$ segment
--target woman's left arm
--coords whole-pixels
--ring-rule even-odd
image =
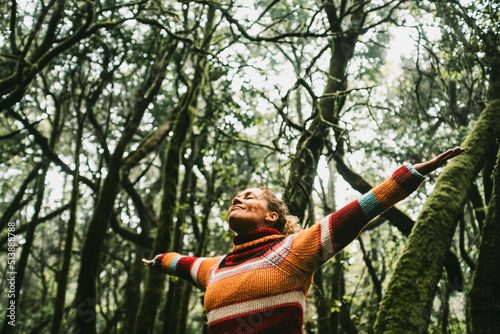
[[[298,257],[297,262],[302,262],[304,269],[308,271],[313,271],[320,265],[328,260],[355,239],[369,221],[385,211],[417,189],[424,179],[424,175],[428,174],[442,165],[448,160],[464,152],[463,148],[455,148],[442,153],[432,160],[412,166],[408,165],[403,166],[396,170],[391,177],[356,200],[326,217],[309,229],[298,234],[293,241],[292,252]]]

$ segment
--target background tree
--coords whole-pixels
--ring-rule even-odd
[[[494,185],[491,199],[488,207],[487,216],[483,230],[483,236],[480,247],[478,261],[470,294],[471,302],[470,308],[473,333],[492,333],[499,327],[499,321],[496,316],[498,313],[498,303],[497,278],[491,275],[492,271],[489,267],[484,265],[486,263],[494,265],[498,260],[492,257],[498,247],[498,238],[499,234],[498,221],[498,201],[499,191],[498,180],[500,180],[499,171],[500,161],[497,160],[497,164],[494,173]]]

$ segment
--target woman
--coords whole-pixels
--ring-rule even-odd
[[[229,227],[237,234],[233,240],[235,246],[229,255],[213,258],[195,258],[172,253],[159,254],[152,260],[143,259],[144,265],[155,268],[164,273],[185,279],[205,291],[205,309],[210,333],[302,333],[305,300],[315,270],[356,238],[369,221],[416,190],[426,175],[442,165],[446,161],[465,151],[458,147],[441,154],[433,160],[412,166],[402,166],[386,181],[338,211],[326,217],[309,229],[296,233],[297,224],[292,217],[287,216],[286,205],[266,188],[250,188],[243,191],[234,198],[228,213]]]

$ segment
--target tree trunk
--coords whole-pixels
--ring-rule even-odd
[[[23,206],[21,202],[24,197],[29,184],[33,181],[38,174],[40,169],[43,166],[40,164],[36,164],[21,185],[13,200],[11,202],[7,208],[3,213],[0,219],[0,232],[4,229],[12,219],[15,213],[21,210]]]
[[[334,267],[334,274],[331,276],[332,280],[331,284],[332,290],[332,295],[328,295],[325,288],[324,275],[324,267],[319,268],[315,273],[313,279],[314,284],[313,285],[315,296],[316,311],[318,316],[317,325],[317,333],[336,333],[331,327],[336,325],[331,321],[332,313],[332,300],[337,300],[334,296],[336,291],[335,291],[339,284],[342,284],[343,274],[337,277],[335,275],[335,264]],[[336,170],[332,161],[328,165],[330,176],[326,187],[326,191],[324,195],[323,208],[323,214],[324,216],[328,215],[336,210],[335,191],[335,178]],[[314,215],[311,211],[310,216]]]
[[[48,157],[44,156],[41,162],[35,167],[33,171],[41,169],[35,188],[36,192],[33,217],[26,230],[25,239],[25,243],[22,249],[19,261],[17,262],[15,270],[9,265],[7,273],[11,272],[11,277],[15,277],[15,286],[14,299],[10,299],[9,304],[13,301],[16,308],[20,310],[20,302],[19,298],[32,245],[34,240],[36,227],[40,221],[40,213],[44,199],[45,187],[45,182],[50,163]],[[62,113],[60,105],[56,99],[56,105],[53,124],[51,130],[49,140],[42,136],[36,140],[38,144],[43,140],[52,152],[55,146],[61,131],[60,125],[62,117]],[[9,312],[6,312],[6,316],[2,332],[6,334],[14,332],[15,327],[9,323]],[[22,121],[24,125],[27,120],[24,119]],[[9,247],[11,242],[9,237]],[[27,185],[26,181],[23,187]],[[10,225],[9,230],[10,233]]]
[[[188,101],[187,105],[182,106],[176,111],[177,115],[172,136],[168,144],[163,173],[164,178],[162,187],[163,191],[161,206],[156,235],[153,245],[152,253],[151,257],[157,254],[169,251],[171,247],[173,223],[176,209],[178,181],[179,181],[179,169],[184,143],[191,127],[191,106]],[[147,273],[146,283],[138,312],[136,316],[135,333],[152,333],[156,315],[156,311],[160,303],[160,299],[163,291],[165,276],[157,271],[151,270]],[[181,104],[186,104],[187,94]]]
[[[471,132],[463,145],[467,150],[464,154],[450,161],[440,176],[432,193],[427,200],[412,231],[407,244],[393,274],[382,300],[375,328],[375,333],[399,333],[403,331],[414,333],[426,332],[430,311],[447,253],[450,247],[451,241],[470,189],[478,173],[484,164],[486,153],[495,142],[500,130],[500,101],[492,101],[482,113],[475,127]]]
[[[208,225],[211,209],[214,202],[214,185],[213,183],[214,177],[206,178],[207,182],[207,189],[206,196],[207,200],[204,204],[203,214],[203,218],[201,222],[201,230],[200,237],[198,240],[198,244],[195,253],[194,252],[195,257],[200,257],[204,256],[206,249],[206,245],[208,234]],[[186,282],[186,285],[183,291],[184,296],[180,305],[178,323],[177,329],[177,333],[182,334],[186,333],[187,322],[189,310],[189,297],[191,293],[193,286]]]
[[[42,169],[37,181],[36,194],[37,192],[33,217],[28,226],[25,236],[25,243],[23,246],[20,257],[15,266],[9,265],[7,272],[9,285],[15,284],[15,291],[12,299],[9,291],[9,308],[13,305],[15,309],[20,310],[20,292],[25,274],[31,248],[33,244],[35,229],[38,223],[40,212],[44,197],[45,187],[45,180],[49,164],[48,160],[44,159],[41,163],[42,165],[41,169]],[[2,333],[7,334],[14,333],[16,328],[15,323],[21,315],[14,312],[14,318],[9,317],[11,312],[7,310],[5,320],[3,326]],[[9,245],[16,243],[15,240],[11,242],[9,238]]]
[[[88,228],[82,251],[81,266],[78,278],[78,285],[76,298],[77,308],[77,329],[83,333],[96,333],[96,315],[95,311],[96,299],[96,282],[101,251],[112,214],[115,199],[119,189],[120,181],[120,168],[125,150],[136,131],[147,107],[157,93],[162,83],[169,60],[175,48],[176,43],[167,43],[159,52],[150,76],[136,94],[136,102],[130,120],[127,124],[109,162],[108,173],[99,194],[94,212]]]
[[[325,292],[323,280],[323,268],[319,268],[315,273],[313,277],[314,285],[313,284],[314,289],[316,309],[318,319],[317,322],[318,333],[331,333],[330,310],[330,300]]]
[[[170,250],[171,246],[173,223],[176,209],[177,191],[179,180],[179,168],[181,161],[181,155],[187,135],[191,128],[193,114],[196,109],[199,96],[204,84],[208,64],[206,54],[200,54],[190,89],[180,102],[178,109],[172,136],[169,142],[165,159],[165,168],[163,172],[163,193],[161,207],[156,236],[153,246],[151,257]],[[165,275],[153,270],[149,270],[147,276],[142,298],[136,318],[135,334],[153,333],[156,314],[164,287]],[[203,47],[208,47],[215,21],[215,11],[214,7],[208,7],[207,19]]]
[[[472,333],[497,333],[500,328],[500,279],[498,273],[500,266],[500,225],[500,153],[499,153],[495,170],[493,174],[493,189],[482,233],[482,238],[479,250],[479,255],[470,293],[470,311],[472,326]]]
[[[85,116],[80,115],[76,137],[76,144],[74,156],[75,171],[73,176],[70,206],[70,216],[68,221],[65,241],[63,253],[63,259],[57,285],[57,294],[54,303],[54,313],[52,321],[51,334],[56,334],[60,332],[63,315],[70,264],[73,245],[73,240],[77,217],[77,206],[79,195],[79,177],[80,155],[82,144],[82,135],[84,126]]]
[[[156,235],[151,255],[152,258],[157,254],[170,251],[171,247],[174,220],[177,204],[177,192],[179,180],[179,168],[184,144],[191,127],[192,115],[191,109],[196,102],[198,95],[190,93],[186,95],[182,104],[177,111],[178,114],[175,123],[172,136],[168,145],[164,165],[163,176],[164,178],[162,187],[163,193],[161,204],[161,208]],[[156,310],[158,309],[163,291],[165,279],[165,275],[154,270],[149,270],[147,274],[146,282],[138,311],[136,316],[135,333],[152,333],[154,326],[156,315]]]
[[[125,287],[125,301],[123,310],[124,316],[124,321],[122,329],[119,333],[127,334],[132,333],[135,325],[135,316],[137,313],[141,297],[140,287],[144,277],[144,267],[141,259],[149,255],[149,252],[143,247],[137,244],[134,249],[135,249],[134,259],[131,264],[131,273],[128,274],[127,281]]]
[[[291,214],[298,217],[301,222],[304,218],[306,207],[309,202],[319,159],[329,137],[329,129],[333,127],[338,131],[338,115],[344,104],[346,96],[345,91],[347,86],[346,69],[348,64],[354,53],[355,46],[358,38],[359,29],[362,25],[364,5],[360,2],[351,18],[351,22],[356,22],[357,26],[352,26],[350,33],[342,30],[341,21],[337,16],[332,4],[324,7],[331,24],[331,31],[338,35],[332,39],[329,69],[324,91],[315,111],[316,115],[308,128],[303,131],[297,145],[296,152],[291,164],[291,171],[282,198],[289,207]],[[340,138],[340,130],[335,137]]]
[[[162,312],[163,328],[161,333],[170,334],[177,334],[181,321],[179,321],[180,306],[183,303],[184,293],[187,282],[170,276],[169,280],[165,306]],[[192,153],[183,163],[185,172],[181,187],[179,199],[179,207],[185,207],[189,206],[188,199],[188,193],[192,188],[191,183],[196,181],[196,176],[193,172],[194,161],[199,150],[193,146],[195,141],[193,136],[191,136],[191,147]],[[172,250],[182,254],[182,240],[184,233],[182,233],[181,228],[186,222],[186,218],[189,210],[177,209],[177,218],[173,235],[173,245]],[[193,226],[198,223],[193,220]]]
[[[176,277],[169,277],[167,297],[163,311],[163,328],[162,333],[169,334],[174,334],[179,333],[177,329],[180,325],[179,316],[180,308],[179,306],[182,302],[184,288],[187,283],[186,281],[177,279]],[[192,147],[192,153],[187,161],[184,162],[184,178],[182,182],[181,191],[179,198],[179,206],[187,206],[187,193],[191,188],[189,185],[194,178],[196,183],[196,176],[193,172],[193,168],[195,152],[195,148]],[[186,222],[187,210],[178,209],[177,212],[177,218],[173,235],[173,245],[172,250],[182,254],[182,243],[181,241],[184,235],[181,230],[181,228]],[[195,220],[192,225],[196,224]]]
[[[206,235],[208,222],[213,203],[214,194],[213,177],[207,175],[205,167],[203,164],[203,151],[206,147],[208,142],[208,126],[203,126],[199,136],[191,136],[191,155],[184,163],[185,169],[185,173],[179,202],[190,209],[177,213],[179,215],[176,226],[173,251],[182,251],[181,246],[182,235],[180,231],[181,225],[185,223],[185,217],[190,216],[195,237],[197,238],[198,242],[194,256],[199,257],[203,255],[206,245]],[[163,334],[180,334],[186,331],[192,285],[182,280],[176,280],[170,279],[166,302],[164,310],[164,315]],[[207,200],[203,202],[203,211],[201,219],[201,224],[202,230],[201,233],[198,226],[200,218],[193,210],[195,203],[191,201],[196,190],[198,177],[192,172],[195,164],[199,168],[205,176],[207,190],[205,197]],[[205,116],[210,119],[213,115],[213,109],[208,107]],[[191,197],[188,196],[191,191]]]

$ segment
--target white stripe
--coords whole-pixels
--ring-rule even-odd
[[[299,291],[293,291],[286,293],[262,298],[230,305],[213,310],[208,312],[207,316],[209,324],[216,321],[229,317],[235,316],[236,315],[268,308],[280,305],[284,305],[290,303],[299,303],[304,311],[305,300],[305,296],[303,292]]]
[[[197,285],[198,285],[198,281],[197,276],[198,278],[198,272],[201,265],[201,264],[205,258],[198,258],[194,263],[191,269],[191,271],[190,273],[193,280],[196,284]]]
[[[325,260],[331,258],[334,254],[334,248],[331,236],[329,223],[329,219],[331,215],[329,215],[321,220],[320,223],[321,242],[321,246],[323,251],[323,256]]]

